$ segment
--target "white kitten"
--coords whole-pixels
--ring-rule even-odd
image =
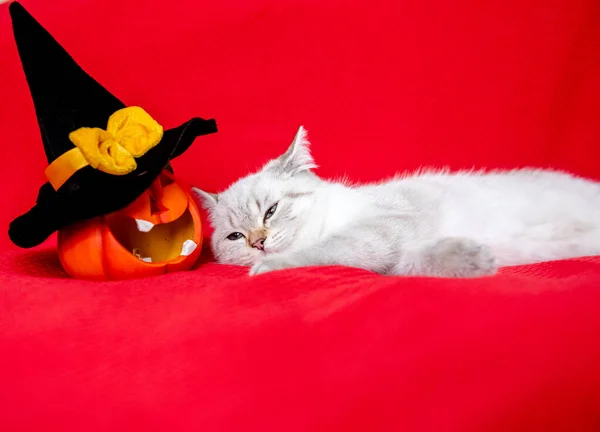
[[[380,183],[362,186],[323,180],[310,171],[316,166],[310,154],[305,130],[301,127],[286,153],[268,163],[258,172],[242,178],[218,195],[212,195],[194,188],[209,212],[214,231],[211,244],[216,258],[221,263],[252,266],[251,275],[285,268],[322,265],[341,265],[367,269],[381,274],[453,277],[470,277],[493,274],[498,266],[514,265],[600,254],[600,184],[558,172],[528,169],[499,172],[425,172]]]

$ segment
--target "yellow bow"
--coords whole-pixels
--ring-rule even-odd
[[[45,172],[47,178],[55,190],[61,186],[78,170],[89,165],[108,174],[119,175],[127,174],[135,170],[137,166],[135,159],[143,155],[161,141],[163,134],[163,128],[147,113],[141,107],[128,107],[117,111],[109,117],[107,129],[81,127],[68,135],[75,147],[54,160],[47,168]]]

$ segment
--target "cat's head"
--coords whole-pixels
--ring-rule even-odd
[[[204,207],[209,213],[209,220],[214,229],[211,242],[215,258],[222,263],[251,266],[266,254],[283,252],[293,244],[297,232],[307,219],[314,197],[314,192],[320,181],[310,170],[316,167],[310,152],[305,129],[300,127],[292,143],[283,155],[270,161],[259,171],[240,179],[218,195],[212,194],[193,188],[194,192],[200,197]]]

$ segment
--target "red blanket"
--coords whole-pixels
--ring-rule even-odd
[[[3,186],[0,245],[0,430],[5,431],[559,431],[600,431],[600,258],[585,258],[502,270],[498,276],[472,280],[380,277],[363,271],[341,268],[310,268],[246,277],[247,270],[203,262],[193,271],[137,281],[101,283],[68,279],[59,266],[53,238],[38,249],[21,251],[8,244],[7,222],[30,207],[43,180],[45,161],[32,104],[11,33],[7,5],[0,5],[0,176]],[[216,117],[221,132],[201,139],[173,165],[179,177],[209,190],[220,189],[286,148],[299,124],[307,126],[321,174],[369,181],[421,166],[482,167],[549,166],[600,179],[600,6],[596,0],[498,0],[482,3],[435,0],[280,1],[268,0],[139,2],[131,0],[22,0],[23,4],[71,53],[86,70],[126,103],[144,106],[167,128],[190,116]]]

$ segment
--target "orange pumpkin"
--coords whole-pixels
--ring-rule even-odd
[[[188,190],[169,172],[164,170],[151,187],[127,207],[117,212],[71,225],[59,231],[58,240],[59,257],[63,267],[68,274],[75,278],[117,280],[147,277],[175,271],[186,270],[192,267],[200,255],[202,243],[202,234],[200,212]]]

